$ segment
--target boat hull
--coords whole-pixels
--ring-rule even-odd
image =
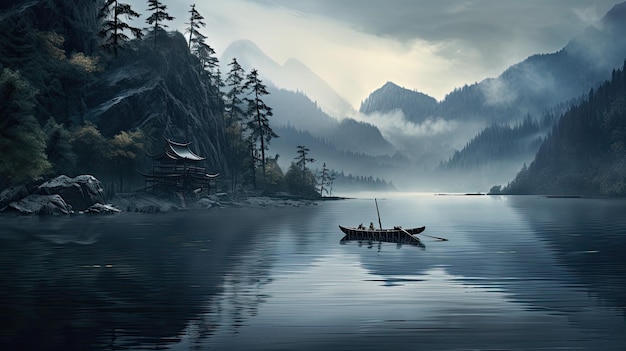
[[[401,229],[393,228],[395,229],[362,229],[350,227],[345,227],[340,225],[339,228],[345,235],[342,241],[356,240],[363,241],[379,241],[408,244],[417,245],[423,245],[420,239],[414,236],[424,231],[425,227]]]

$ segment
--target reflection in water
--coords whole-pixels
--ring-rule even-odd
[[[217,349],[380,350],[552,349],[621,350],[625,341],[624,296],[626,289],[626,264],[622,254],[626,240],[625,204],[621,201],[524,197],[425,197],[378,199],[385,221],[415,226],[427,225],[430,234],[448,237],[449,242],[423,239],[429,250],[396,243],[358,241],[339,245],[338,223],[362,223],[376,217],[369,200],[336,201],[305,208],[217,210],[156,215],[128,214],[106,217],[36,218],[0,218],[0,338],[1,350],[121,350],[130,349],[213,350]]]

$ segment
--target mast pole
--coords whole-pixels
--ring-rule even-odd
[[[379,224],[380,229],[382,230],[382,226],[380,216],[378,207],[376,198],[375,197],[375,201],[378,218]]]

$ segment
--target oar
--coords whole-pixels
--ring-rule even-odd
[[[442,241],[448,241],[448,239],[440,237],[432,236],[426,234],[420,233],[415,234],[417,235],[421,235],[436,239]],[[403,227],[398,226],[398,228],[404,232],[409,235],[413,235],[407,231],[402,228]]]

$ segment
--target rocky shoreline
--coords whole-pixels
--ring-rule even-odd
[[[255,196],[240,200],[235,200],[225,193],[220,193],[201,196],[185,197],[181,194],[172,193],[173,196],[166,197],[146,192],[121,193],[115,195],[107,202],[101,182],[92,175],[80,175],[74,178],[62,175],[37,185],[20,185],[5,189],[0,192],[0,213],[27,215],[63,215],[86,214],[112,214],[124,212],[155,213],[164,213],[185,210],[203,210],[215,208],[241,208],[250,207],[254,208],[273,207],[298,207],[316,205],[314,201],[298,199],[286,195],[275,197]]]

